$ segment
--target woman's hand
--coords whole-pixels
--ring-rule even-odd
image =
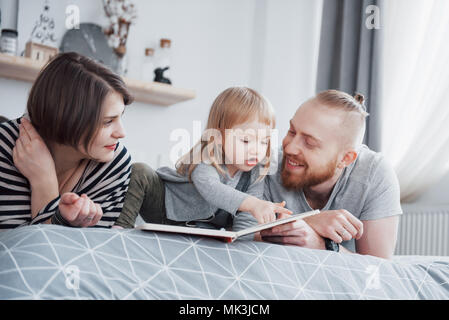
[[[96,225],[101,218],[103,214],[102,210],[100,205],[95,203],[85,194],[81,195],[81,197],[74,193],[64,193],[61,197],[59,204],[59,210],[61,215],[71,226],[78,227],[87,227]]]
[[[58,183],[54,161],[51,154],[43,140],[28,120],[22,117],[19,127],[19,136],[13,149],[13,161],[15,166],[24,177],[29,181],[31,189],[31,218],[36,217],[39,211],[51,200],[59,196]]]
[[[279,203],[275,203],[268,201],[262,200],[255,197],[248,197],[242,204],[239,211],[246,211],[252,214],[259,224],[271,222],[275,221],[278,213],[278,218],[283,218],[287,216],[292,214],[292,212],[284,207],[286,202]]]
[[[328,211],[323,211],[316,215],[309,216],[303,219],[322,237],[328,238],[338,243],[339,243],[353,239],[360,239],[363,233],[363,223],[346,210],[330,210]]]
[[[23,117],[19,126],[19,137],[13,150],[13,160],[16,167],[28,180],[31,186],[48,186],[49,184],[57,186],[58,185],[54,161],[50,152],[43,140],[29,121]]]

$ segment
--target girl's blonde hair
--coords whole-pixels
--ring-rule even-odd
[[[214,101],[210,110],[207,125],[200,141],[186,154],[179,159],[176,164],[177,172],[183,175],[187,174],[191,182],[191,174],[200,161],[213,165],[220,174],[225,175],[224,171],[220,166],[224,161],[224,142],[222,137],[225,137],[225,130],[254,119],[269,126],[273,130],[275,126],[275,118],[273,109],[270,102],[255,90],[245,87],[231,87],[220,93]],[[269,170],[271,151],[271,143],[269,142],[266,156],[264,160],[265,164],[263,169],[257,181],[262,180]]]

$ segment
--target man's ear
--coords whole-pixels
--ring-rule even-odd
[[[351,150],[346,151],[346,152],[343,157],[339,164],[336,166],[341,169],[342,169],[348,166],[354,162],[357,158],[358,154],[356,151],[351,149]]]

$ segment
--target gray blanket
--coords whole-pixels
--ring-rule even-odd
[[[441,257],[404,257],[389,261],[369,256],[337,253],[248,241],[238,241],[228,244],[212,239],[134,230],[68,228],[50,225],[38,225],[19,228],[0,233],[0,299],[449,299],[449,259]]]

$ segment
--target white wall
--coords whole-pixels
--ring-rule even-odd
[[[131,55],[130,74],[134,73],[138,69],[145,46],[155,44],[160,37],[172,38],[172,67],[170,72],[174,86],[196,89],[197,97],[193,100],[167,107],[152,106],[136,103],[128,110],[125,119],[129,136],[124,140],[137,161],[144,161],[156,166],[158,165],[158,155],[162,155],[160,165],[171,165],[168,155],[176,141],[169,142],[170,134],[176,128],[184,128],[192,132],[192,121],[201,121],[204,127],[212,101],[222,90],[233,85],[249,85],[249,73],[251,58],[252,21],[254,16],[254,1],[212,1],[196,0],[190,1],[173,0],[169,1],[138,1],[139,19],[133,27],[129,40]]]
[[[263,29],[265,33],[261,46],[263,50],[263,59],[251,71],[251,85],[269,98],[276,111],[277,125],[280,141],[285,135],[289,126],[289,121],[300,104],[315,94],[316,74],[317,68],[322,6],[322,1],[298,0],[268,0],[257,3],[265,3],[265,17]],[[254,51],[253,58],[256,62],[258,53]],[[259,28],[256,26],[254,34],[258,33]],[[261,69],[263,74],[258,77]]]
[[[301,102],[313,94],[314,89],[321,7],[321,1],[309,0],[210,0],[136,0],[138,19],[131,29],[128,41],[129,77],[139,77],[139,70],[145,47],[154,46],[162,36],[172,39],[172,61],[171,76],[174,86],[194,89],[198,95],[195,99],[168,107],[134,103],[127,109],[124,118],[127,135],[124,142],[133,155],[134,161],[144,161],[153,166],[171,164],[168,157],[170,149],[177,141],[169,141],[170,133],[177,128],[184,128],[192,132],[192,121],[202,121],[204,126],[212,100],[223,90],[231,85],[247,85],[258,90],[270,99],[277,113],[277,120],[281,140],[285,133],[290,118]],[[100,0],[50,0],[51,14],[55,20],[57,30],[58,46],[65,31],[65,9],[68,4],[76,4],[80,7],[81,22],[93,22],[103,25],[107,23]],[[1,114],[11,118],[20,116],[24,109],[31,84],[12,80],[0,79]],[[44,0],[20,0],[18,20],[19,40],[19,51],[23,50],[36,20],[42,11]]]

